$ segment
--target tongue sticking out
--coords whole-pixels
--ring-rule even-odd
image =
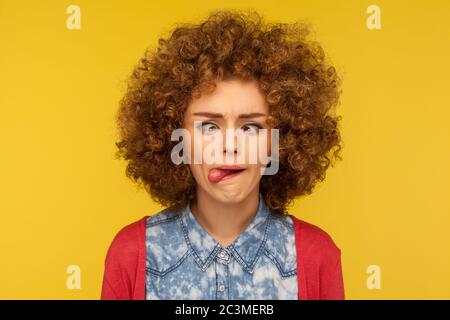
[[[240,171],[235,170],[231,170],[215,169],[211,169],[208,175],[208,180],[211,182],[218,182],[224,178],[225,176],[239,172]]]

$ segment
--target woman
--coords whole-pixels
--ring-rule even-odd
[[[340,157],[339,118],[329,112],[338,103],[340,79],[333,68],[325,62],[322,48],[315,42],[307,39],[308,27],[302,23],[270,25],[255,13],[245,14],[234,11],[216,11],[200,24],[179,26],[168,39],[160,39],[158,50],[147,52],[135,69],[118,113],[121,140],[117,143],[118,155],[128,160],[127,175],[144,186],[152,198],[168,208],[124,227],[115,237],[107,253],[101,299],[344,299],[340,249],[325,231],[286,212],[286,208],[295,197],[310,193],[317,182],[323,179],[331,161]],[[173,133],[182,128],[185,134],[181,140],[183,162],[174,161],[174,151],[179,142],[173,140]],[[255,149],[266,151],[270,161],[248,161]],[[269,140],[266,145],[259,144],[265,131],[278,133],[279,141]],[[205,161],[210,154],[217,156],[218,161]],[[276,171],[266,175],[268,168]],[[237,162],[243,154],[245,161]],[[238,135],[230,137],[230,130]]]

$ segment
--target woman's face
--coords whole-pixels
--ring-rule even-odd
[[[216,90],[211,94],[205,94],[190,103],[185,113],[183,127],[189,131],[191,139],[191,153],[190,169],[197,183],[197,191],[205,192],[211,197],[222,203],[233,203],[240,202],[259,186],[263,165],[260,160],[258,148],[259,144],[261,129],[267,129],[267,143],[261,144],[261,152],[268,156],[270,155],[270,129],[266,123],[268,115],[268,107],[265,98],[256,81],[249,81],[233,80],[217,82]],[[214,163],[207,163],[205,156],[211,155],[216,156],[215,152],[211,150],[218,150],[220,154],[219,161],[213,157]],[[236,129],[243,139],[238,139],[234,133]],[[251,152],[256,153],[256,161],[249,156]],[[195,156],[201,159],[201,163],[194,163]],[[227,170],[226,166],[234,166],[234,170]],[[226,134],[227,129],[233,130]],[[222,142],[220,143],[219,134],[222,138]],[[240,148],[238,157],[238,143]]]

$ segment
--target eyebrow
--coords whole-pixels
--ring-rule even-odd
[[[223,114],[219,113],[203,112],[195,112],[197,113],[193,113],[193,115],[202,116],[212,118],[223,118]],[[267,114],[255,112],[253,113],[241,114],[237,117],[240,118],[245,119],[259,117],[263,116],[267,116]]]

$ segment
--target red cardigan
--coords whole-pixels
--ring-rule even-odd
[[[297,276],[299,292],[298,300],[310,299],[317,300],[322,299],[345,300],[341,261],[341,252],[332,239],[325,231],[314,225],[301,220],[291,215],[294,223],[297,259]],[[146,248],[145,244],[146,216],[120,230],[113,240],[106,255],[101,298],[107,300],[115,299],[126,300],[145,300],[146,264]]]

